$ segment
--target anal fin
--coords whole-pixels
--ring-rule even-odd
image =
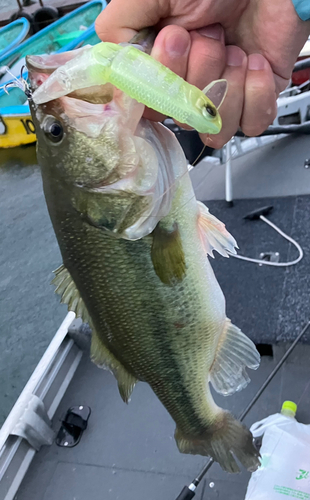
[[[202,202],[197,202],[199,211],[198,216],[198,229],[200,238],[207,253],[213,258],[213,250],[215,250],[223,256],[228,257],[229,256],[228,252],[236,254],[235,248],[238,248],[236,241],[233,237],[227,230],[224,224],[209,212],[208,208]]]
[[[120,394],[124,402],[127,403],[129,402],[131,394],[135,385],[137,381],[136,377],[129,373],[103,343],[100,339],[96,331],[93,329],[92,333],[91,350],[91,359],[94,363],[100,367],[108,370],[112,372],[115,377],[117,381]]]
[[[257,369],[260,362],[260,356],[253,342],[226,318],[225,326],[220,338],[217,349],[214,361],[211,368],[210,375],[210,380],[215,390],[221,394],[225,395],[229,395],[241,390],[246,387],[250,380],[245,368]]]

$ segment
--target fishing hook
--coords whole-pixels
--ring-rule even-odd
[[[25,94],[28,99],[28,100],[32,99],[32,92],[27,81],[26,80],[23,76],[24,71],[26,67],[23,65],[21,69],[20,77],[19,79],[14,75],[11,72],[7,67],[6,69],[7,73],[11,75],[13,77],[13,81],[9,82],[3,86],[4,91],[8,94],[9,94],[8,90],[6,90],[10,87],[16,87],[21,89]]]

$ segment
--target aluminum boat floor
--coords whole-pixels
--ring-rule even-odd
[[[89,361],[85,354],[82,361],[54,419],[54,429],[59,430],[61,417],[71,405],[89,405],[92,410],[88,427],[77,446],[70,449],[57,447],[54,443],[51,447],[43,447],[36,456],[16,496],[17,500],[174,500],[184,485],[189,484],[207,461],[203,457],[182,455],[178,451],[173,437],[174,423],[164,408],[146,384],[138,383],[134,390],[130,404],[126,406],[119,396],[116,383],[112,375],[99,369]],[[245,421],[248,425],[278,411],[283,400],[290,399],[298,403],[297,419],[305,423],[310,423],[309,407],[310,401],[309,363],[310,347],[298,346],[289,361],[282,368]],[[223,472],[218,465],[214,465],[197,491],[196,500],[226,499],[229,491],[229,500],[240,500],[244,497],[249,476],[245,471],[237,475],[229,475]],[[231,397],[214,396],[218,403],[236,414],[240,413],[266,378],[283,352],[283,346],[275,349],[273,358],[263,356],[261,367],[256,372],[250,371],[252,382],[246,389]],[[214,488],[210,488],[209,483],[214,483]]]

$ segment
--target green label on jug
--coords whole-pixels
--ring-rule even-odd
[[[284,495],[302,500],[306,500],[310,499],[310,494],[297,490],[293,489],[288,487],[275,485],[274,488],[275,491],[283,495]]]
[[[299,469],[299,472],[296,478],[296,480],[307,479],[308,479],[309,475],[309,471],[304,471],[306,470]]]

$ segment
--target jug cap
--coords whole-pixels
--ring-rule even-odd
[[[284,401],[282,405],[282,410],[290,410],[295,414],[296,414],[297,408],[297,404],[291,401]]]

